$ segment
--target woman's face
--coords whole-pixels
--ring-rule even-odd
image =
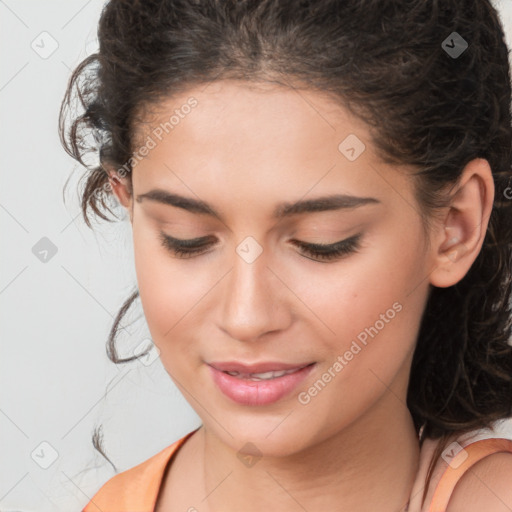
[[[319,93],[267,86],[258,89],[230,80],[192,89],[168,101],[157,116],[139,132],[142,160],[134,166],[132,220],[136,270],[141,301],[154,343],[158,347],[163,365],[209,430],[236,450],[249,441],[265,454],[292,454],[376,415],[384,422],[399,409],[403,415],[411,358],[428,290],[429,254],[411,178],[403,171],[381,163],[374,153],[366,126]],[[222,363],[286,365],[295,368],[314,363],[298,375],[248,383],[210,367]],[[163,242],[165,236],[185,240],[200,239],[198,253],[182,257]],[[341,241],[341,254],[330,260],[310,252],[298,243],[331,245]],[[230,380],[223,392],[213,375]],[[181,201],[162,201],[165,194],[186,198]],[[312,208],[289,208],[298,201]]]

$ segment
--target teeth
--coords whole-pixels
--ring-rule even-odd
[[[251,380],[268,380],[286,375],[295,372],[300,368],[293,369],[284,371],[271,371],[262,373],[242,374],[238,372],[234,371],[226,371],[226,373],[232,376],[241,376],[239,377]]]

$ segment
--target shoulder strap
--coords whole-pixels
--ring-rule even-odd
[[[491,454],[501,452],[512,452],[512,440],[504,438],[487,438],[470,443],[457,453],[443,473],[439,482],[436,487],[428,512],[445,512],[454,489],[457,483],[466,471],[478,461]]]
[[[81,512],[118,512],[126,510],[141,512],[153,512],[162,482],[164,472],[168,462],[178,449],[198,429],[196,429],[138,465],[115,475],[102,486]]]

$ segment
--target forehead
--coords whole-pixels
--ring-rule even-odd
[[[260,142],[276,133],[283,137],[283,127],[290,136],[310,138],[315,134],[324,135],[328,132],[341,134],[345,129],[349,128],[358,133],[361,139],[369,139],[368,126],[342,106],[341,100],[325,92],[264,82],[249,82],[237,80],[221,80],[192,87],[183,92],[170,96],[159,103],[145,106],[145,110],[137,118],[134,128],[136,141],[141,144],[146,136],[159,127],[163,129],[162,135],[176,134],[184,131],[177,129],[186,125],[188,137],[195,136],[198,140],[205,139],[211,140],[212,135],[229,135],[240,141],[250,134],[251,141]]]
[[[188,195],[229,198],[241,204],[249,197],[267,198],[275,203],[283,201],[283,193],[292,201],[306,194],[321,195],[331,191],[364,196],[373,193],[384,194],[391,192],[389,180],[401,180],[398,172],[380,162],[374,152],[368,127],[331,97],[313,90],[288,88],[273,84],[220,81],[196,87],[169,98],[143,117],[144,123],[138,126],[137,137],[139,144],[152,146],[147,155],[136,164],[133,176],[135,188],[144,192],[156,186]],[[346,157],[347,140],[360,153],[355,160]]]

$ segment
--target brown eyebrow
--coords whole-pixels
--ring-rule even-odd
[[[380,203],[380,201],[372,197],[361,197],[343,194],[338,194],[305,200],[301,200],[291,203],[285,202],[277,205],[273,213],[273,218],[280,219],[298,214],[356,208],[364,205]],[[212,216],[222,221],[222,216],[210,205],[202,200],[186,197],[159,189],[153,189],[148,192],[137,196],[136,201],[140,203],[144,200],[148,200],[180,208],[193,213]]]

